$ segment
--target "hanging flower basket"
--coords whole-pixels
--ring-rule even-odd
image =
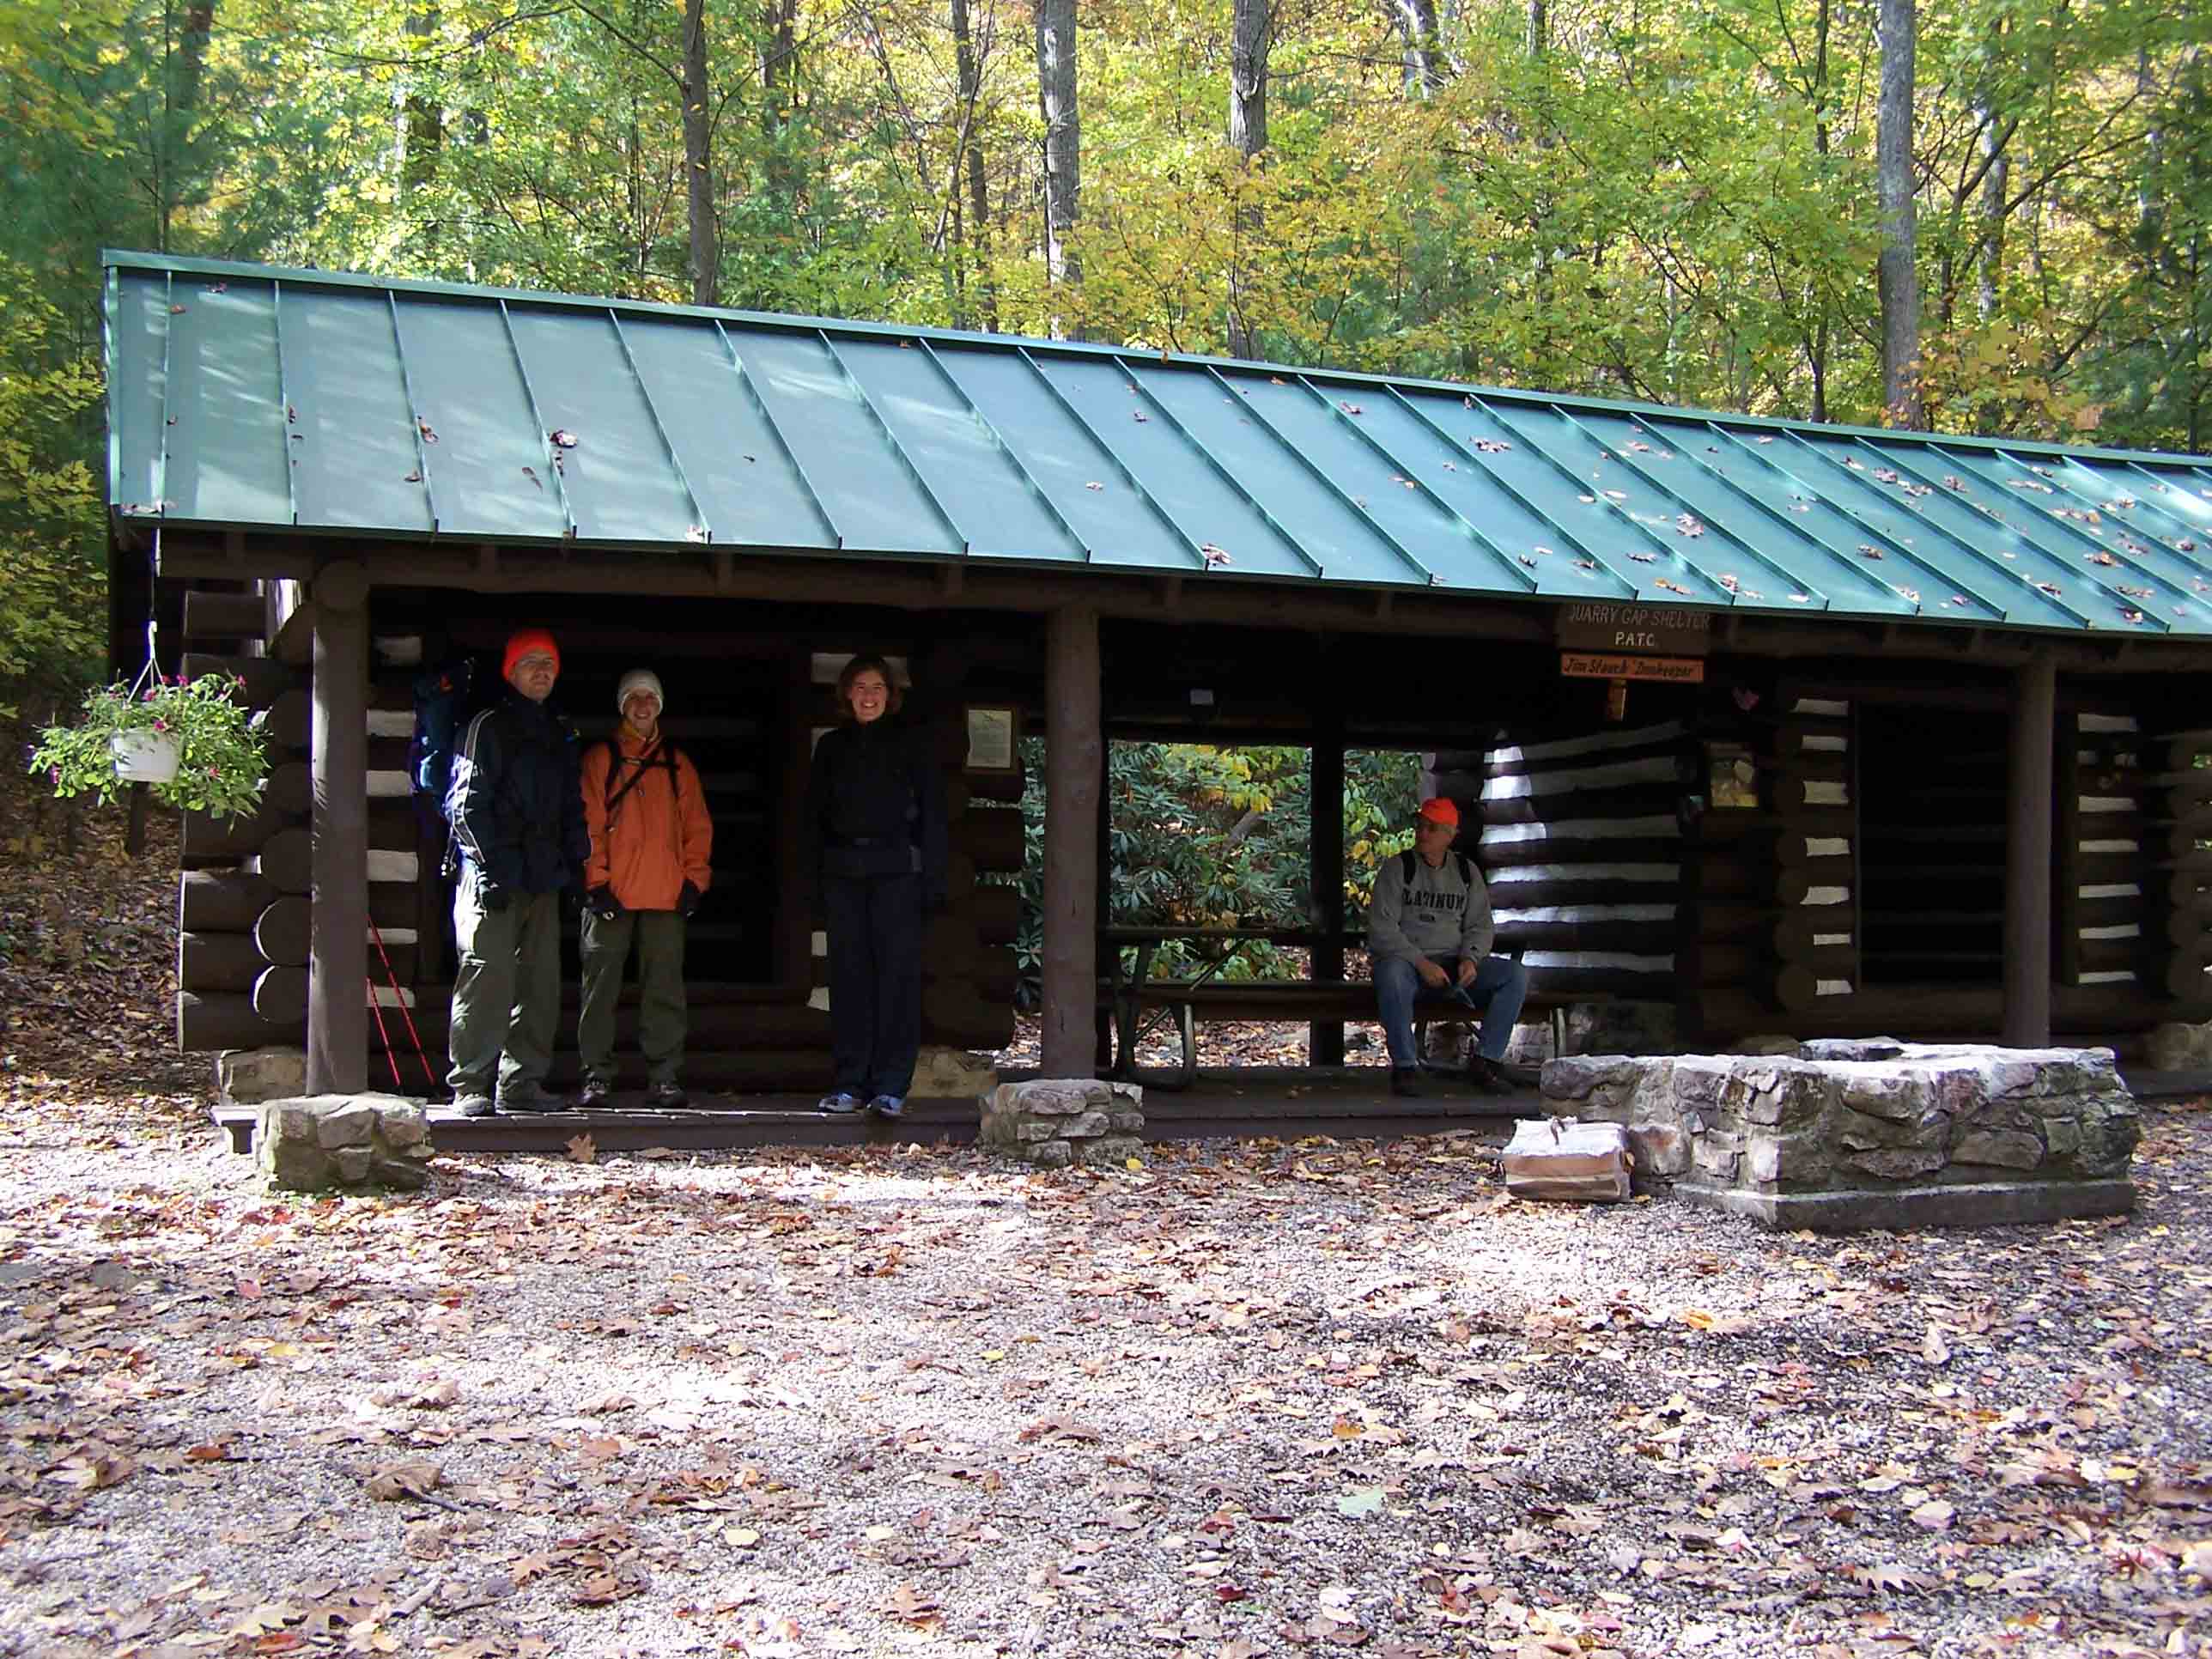
[[[118,682],[88,693],[77,721],[46,727],[30,757],[30,770],[45,773],[58,797],[88,793],[112,803],[126,783],[144,782],[155,799],[170,806],[223,817],[248,815],[257,808],[270,769],[264,712],[250,712],[233,698],[246,682],[234,677],[208,673],[195,680],[146,679],[133,686]]]

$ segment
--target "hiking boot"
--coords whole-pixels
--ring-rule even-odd
[[[1418,1097],[1424,1094],[1417,1068],[1393,1066],[1390,1072],[1389,1085],[1391,1093],[1395,1096]]]
[[[597,1077],[586,1077],[582,1083],[574,1103],[579,1109],[604,1109],[609,1104],[611,1092],[609,1083]]]
[[[673,1109],[689,1105],[689,1095],[680,1085],[672,1079],[650,1083],[646,1091],[645,1103],[648,1108]]]
[[[860,1097],[849,1092],[840,1091],[823,1096],[817,1103],[817,1110],[826,1114],[837,1115],[850,1115],[861,1111],[864,1103]]]
[[[869,1112],[879,1119],[896,1121],[902,1116],[905,1106],[904,1097],[885,1094],[879,1094],[872,1097],[866,1105]]]
[[[529,1082],[517,1085],[501,1091],[497,1097],[497,1110],[507,1114],[542,1114],[559,1112],[568,1109],[569,1103],[562,1096],[548,1090],[539,1082]]]
[[[458,1096],[453,1103],[454,1109],[459,1115],[465,1118],[481,1118],[493,1115],[495,1105],[490,1096],[479,1094]]]
[[[1518,1087],[1505,1075],[1500,1062],[1476,1053],[1469,1057],[1467,1070],[1468,1079],[1475,1092],[1494,1096],[1509,1096],[1519,1092]]]

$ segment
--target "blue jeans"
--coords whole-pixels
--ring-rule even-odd
[[[1416,964],[1408,958],[1388,958],[1376,963],[1374,975],[1381,1023],[1384,1025],[1391,1066],[1395,1069],[1413,1068],[1419,1062],[1412,1029],[1417,997],[1426,1000],[1432,1006],[1447,1005],[1455,1014],[1459,1006],[1482,1014],[1479,1053],[1492,1060],[1503,1058],[1528,993],[1528,973],[1520,963],[1503,956],[1491,955],[1482,959],[1472,984],[1435,992],[1423,985]],[[1435,964],[1456,979],[1456,963],[1437,961]]]

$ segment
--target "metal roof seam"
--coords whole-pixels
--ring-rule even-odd
[[[1016,353],[1037,382],[1076,423],[1109,460],[1132,489],[1174,537],[1181,540],[1200,569],[1210,568],[1202,541],[1182,526],[1139,477],[1118,451],[1054,383],[1025,348],[1017,348]],[[1096,556],[1086,544],[1086,561]]]
[[[2087,614],[2066,601],[2063,592],[2054,592],[2020,568],[2013,555],[1992,555],[1971,540],[1953,536],[1939,530],[1948,542],[2015,586],[2024,586],[2088,629],[2095,625]],[[1944,487],[1942,476],[1931,482],[1919,467],[1884,452],[1875,452],[1884,466],[1902,475],[1910,471],[1918,483],[1932,490]],[[1983,513],[2040,553],[2045,550],[2008,521],[1996,517],[1981,503],[1967,500],[1967,506]],[[1962,492],[1951,492],[1965,501]]]
[[[1824,556],[1839,558],[1826,544],[1791,521],[1790,516],[1763,500],[1728,475],[1724,470],[1691,453],[1691,447],[1640,418],[1633,418],[1636,427],[1665,445],[1668,454],[1679,455],[1711,474],[1719,486]],[[1832,596],[1805,577],[1753,548],[1730,532],[1728,536],[1752,558],[1789,585],[1789,593],[1803,592],[1809,600],[1818,600],[1817,610],[1832,609]],[[1694,504],[1640,464],[1622,457],[1623,461],[1684,505],[1685,513],[1695,513]],[[1617,453],[1620,446],[1608,446]]]
[[[414,481],[422,486],[432,534],[440,532],[441,521],[424,435],[428,423],[416,398],[406,355],[395,292],[386,289],[387,312],[392,333],[395,358],[400,378],[416,461]]]
[[[1267,416],[1248,398],[1240,398],[1240,405],[1248,410],[1276,443],[1292,456],[1304,470],[1333,495],[1356,513],[1402,559],[1430,585],[1437,585],[1437,574],[1374,517],[1362,499],[1347,492],[1333,479],[1298,445],[1290,441]],[[1217,369],[1209,368],[1210,377],[1231,398],[1240,398],[1237,388]]]
[[[2144,566],[2124,547],[2117,550],[2106,546],[2103,541],[2057,508],[2047,508],[2038,523],[2046,522],[2060,535],[2074,542],[2085,543],[2096,550],[2087,562],[2115,568],[2123,565],[2186,603],[2197,596],[2185,592],[2156,571]],[[2074,500],[2088,501],[2063,480],[2048,476],[2039,468],[2022,461],[2007,452],[1999,451],[1997,454],[2024,471],[2048,483],[2054,490],[2063,490]],[[2114,523],[2124,526],[2131,533],[2142,535],[2151,540],[2159,539],[2117,519]],[[2142,597],[2118,592],[2117,585],[2111,591],[2120,599]],[[2087,510],[2100,513],[2109,509],[2094,501]],[[2172,632],[2172,627],[2161,618],[2156,618],[2163,632]],[[2102,590],[2106,584],[2093,575],[2088,579]]]
[[[927,339],[920,342],[924,358],[930,362],[945,387],[965,405],[981,428],[988,434],[1001,453],[1019,473],[1034,496],[1064,532],[1087,562],[1093,553],[1085,538],[1062,511],[1005,436],[958,383]]]
[[[817,337],[841,375],[904,469],[957,541],[963,556],[973,553],[973,540],[940,499],[875,403],[825,331],[817,331]]]
[[[693,522],[704,543],[713,544],[713,526],[702,500],[693,488],[670,434],[636,361],[618,313],[610,307],[605,313],[640,398],[690,507]]]
[[[1864,533],[1883,544],[1889,553],[1896,555],[1925,575],[1954,589],[1964,585],[1971,590],[1972,585],[1962,583],[1954,573],[1948,572],[1887,531],[1868,521],[1864,515],[1843,500],[1808,482],[1803,486],[1813,492],[1814,499],[1846,519]],[[1793,446],[1824,465],[1846,471],[1798,434],[1790,434]],[[2010,621],[2011,611],[1976,592],[1973,596],[1984,608],[1996,612],[1997,621]],[[1923,608],[1923,600],[1899,592],[1917,615]],[[1991,566],[2008,576],[2022,580],[2018,572],[2005,571],[2001,565]],[[1969,544],[1953,542],[1981,557]],[[1748,448],[1738,436],[1728,434],[1740,447]],[[1794,479],[1797,476],[1787,469],[1780,469]],[[1930,529],[1939,534],[1944,533],[1931,525]],[[1895,592],[1897,584],[1886,582]],[[1780,466],[1770,460],[1768,465]]]
[[[847,547],[847,538],[761,394],[727,331],[718,319],[713,325],[744,395],[749,399],[805,492],[810,504],[839,550]]]
[[[1520,504],[1534,518],[1553,526],[1560,539],[1627,590],[1630,599],[1638,598],[1642,586],[1605,560],[1601,555],[1530,500],[1519,489],[1500,475],[1486,470],[1480,474]],[[1437,420],[1395,387],[1390,387],[1391,394],[1409,415],[1429,428],[1457,457],[1461,447]],[[1482,532],[1481,539],[1509,568],[1509,573],[1528,584],[1530,592],[1537,591],[1538,584],[1513,568],[1517,561],[1495,538]]]
[[[1142,386],[1137,371],[1118,353],[1113,359],[1132,390],[1140,396],[1202,457],[1215,473],[1257,514],[1275,534],[1307,565],[1313,577],[1325,577],[1325,568],[1276,515],[1248,489],[1212,450],[1154,394]],[[1214,568],[1214,560],[1206,556],[1203,550],[1212,543],[1200,543],[1201,555],[1209,568]]]
[[[1593,500],[1626,520],[1660,556],[1674,560],[1717,592],[1729,594],[1728,603],[1733,606],[1735,597],[1692,559],[1662,540],[1646,524],[1628,511],[1621,502],[1610,499],[1595,480],[1587,482],[1522,426],[1504,412],[1492,408],[1486,399],[1469,394],[1469,404],[1483,411],[1495,424],[1517,434],[1534,454],[1569,482],[1580,495],[1587,492]],[[1673,586],[1655,574],[1652,585],[1671,589]],[[1587,437],[1588,430],[1567,417]],[[1698,596],[1683,595],[1695,602]],[[1565,410],[1553,410],[1565,416]],[[1709,596],[1702,602],[1715,603]]]
[[[272,280],[270,285],[275,359],[278,398],[283,417],[279,435],[283,441],[288,513],[292,524],[296,526],[300,521],[296,482],[297,458],[292,449],[296,414],[286,376],[283,342],[283,283]]]
[[[498,310],[535,426],[538,449],[554,481],[554,487],[564,524],[564,538],[574,540],[580,531],[565,484],[565,466],[559,450],[553,441],[513,325],[513,319],[506,301],[500,301]]]

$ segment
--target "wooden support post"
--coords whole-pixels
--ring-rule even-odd
[[[1344,977],[1344,817],[1345,749],[1334,721],[1325,721],[1316,729],[1310,762],[1310,884],[1312,924],[1322,937],[1311,951],[1311,977],[1316,982],[1340,983]],[[1339,1021],[1313,1021],[1309,1027],[1310,1064],[1339,1066],[1344,1060],[1344,1025]]]
[[[312,943],[308,971],[307,1089],[310,1094],[361,1091],[368,1081],[367,700],[368,665],[368,575],[361,563],[343,560],[323,567],[315,576],[313,677]]]
[[[1069,605],[1050,613],[1047,641],[1047,792],[1042,906],[1042,1010],[1041,1070],[1045,1078],[1085,1078],[1094,1074],[1098,835],[1097,812],[1103,757],[1098,614],[1090,605]]]
[[[2055,664],[2045,654],[2014,670],[2009,715],[2006,902],[2004,928],[2002,1041],[2014,1048],[2045,1047],[2050,1041],[2052,999],[2051,878],[2052,851],[2055,703]]]

